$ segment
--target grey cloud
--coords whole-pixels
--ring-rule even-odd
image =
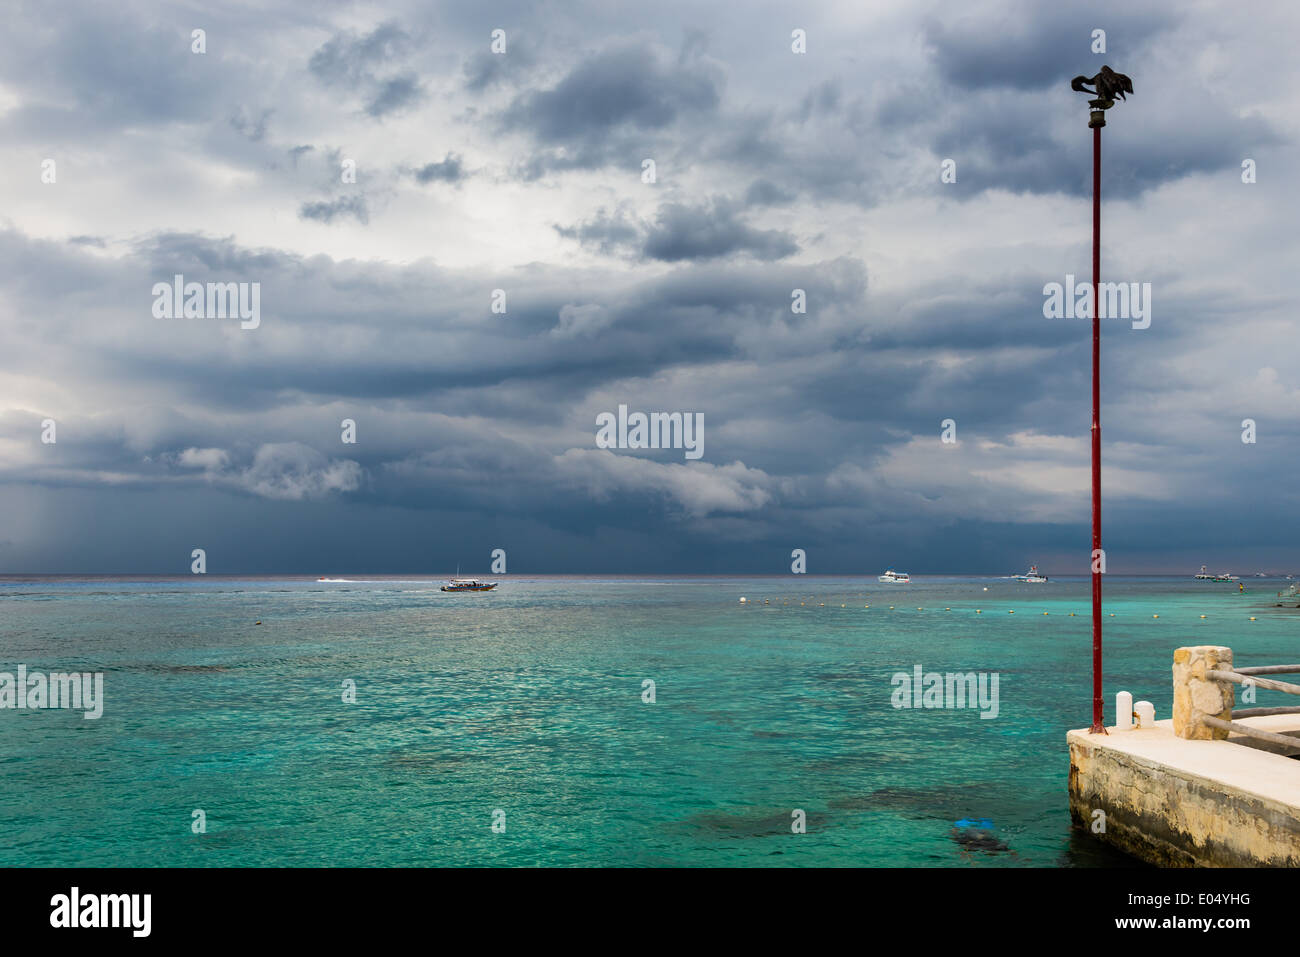
[[[1282,139],[1261,116],[1242,115],[1219,91],[1207,86],[1199,98],[1187,90],[1201,82],[1195,75],[1169,85],[1161,72],[1144,72],[1158,43],[1181,25],[1187,13],[1148,3],[1090,10],[1016,2],[998,29],[974,28],[980,21],[974,12],[926,23],[925,34],[935,66],[948,89],[942,98],[925,92],[927,109],[918,110],[914,91],[894,96],[878,110],[879,120],[928,138],[935,155],[956,159],[960,171],[952,196],[965,199],[995,188],[1014,192],[1086,194],[1091,188],[1090,159],[1085,136],[1086,96],[1068,91],[1069,78],[1079,73],[1092,74],[1104,62],[1133,75],[1137,93],[1112,114],[1112,132],[1107,138],[1108,171],[1105,187],[1108,196],[1132,197],[1191,174],[1236,168],[1244,151],[1277,144]],[[1107,52],[1093,55],[1090,48],[1092,30],[1105,29]],[[1062,112],[1074,96],[1073,110]]]
[[[601,5],[509,10],[510,54],[487,60],[487,17],[477,7],[411,8],[376,28],[330,6],[212,10],[207,57],[189,55],[187,33],[130,4],[109,17],[78,1],[18,9],[0,43],[0,132],[20,162],[0,206],[0,379],[0,571],[178,570],[176,538],[208,544],[222,571],[407,570],[454,563],[505,542],[513,571],[783,571],[793,542],[815,554],[817,570],[856,572],[897,561],[920,571],[1019,571],[1030,555],[1055,574],[1085,569],[1089,342],[1085,324],[1041,318],[1041,284],[1087,268],[1087,98],[1069,93],[1068,77],[1103,61],[1133,74],[1138,90],[1106,129],[1105,273],[1155,282],[1157,313],[1150,329],[1103,328],[1108,547],[1127,568],[1300,563],[1287,523],[1300,421],[1300,368],[1289,351],[1295,148],[1276,127],[1294,108],[1295,82],[1280,64],[1289,14],[1265,8],[1223,30],[1221,13],[1191,6],[1169,14],[1140,3],[1069,10],[990,0],[930,23],[908,8],[867,26],[829,10],[808,58],[791,58],[769,25],[725,7],[657,8],[630,40],[624,14]],[[190,280],[260,282],[264,320],[255,332],[214,321],[153,319],[149,289],[178,272]],[[619,406],[704,413],[707,457],[593,447],[594,417]],[[304,228],[294,218],[363,223],[380,201],[396,212],[380,231]],[[384,138],[374,125],[419,102],[429,121]],[[338,161],[357,154],[368,192],[340,190]],[[36,185],[36,163],[59,158],[59,186]],[[1092,26],[1108,29],[1106,57],[1085,52]],[[341,419],[359,422],[359,445],[339,445]],[[941,420],[958,420],[958,447],[938,443]],[[958,183],[938,183],[938,159],[958,161]],[[1243,417],[1259,420],[1259,445],[1239,442]],[[1239,182],[1243,157],[1259,159],[1259,184]],[[645,156],[660,166],[654,191],[638,180]],[[45,416],[58,419],[58,446],[37,439]],[[509,313],[488,312],[494,288],[509,290]],[[807,293],[807,314],[791,313],[793,289]]]
[[[778,186],[767,179],[760,179],[753,182],[744,194],[745,204],[751,206],[773,206],[784,205],[794,201],[795,194]]]
[[[96,333],[60,350],[67,363],[83,362],[125,382],[145,376],[215,408],[246,409],[280,401],[280,392],[360,398],[433,397],[451,413],[487,408],[530,421],[555,414],[553,403],[611,381],[742,356],[748,349],[755,315],[772,326],[796,324],[789,311],[791,287],[814,285],[820,310],[859,302],[866,286],[862,272],[839,262],[809,265],[684,265],[661,277],[639,279],[616,270],[602,274],[600,299],[574,303],[575,276],[565,269],[539,276],[459,275],[425,265],[400,267],[245,249],[228,240],[169,233],[139,244],[131,255],[109,264],[65,245],[63,253],[9,236],[0,246],[10,270],[0,274],[15,302],[39,302],[40,274],[51,268],[63,276],[64,288],[96,289],[103,302],[91,327]],[[242,351],[238,362],[216,361],[224,341],[213,327],[181,321],[169,323],[150,317],[148,289],[180,272],[195,281],[258,281],[265,316],[254,349]],[[490,340],[480,334],[486,311],[484,291],[503,282],[513,290],[509,316],[495,318]],[[566,306],[601,306],[599,336],[553,336],[590,328],[590,315],[564,311]],[[108,346],[125,334],[139,341],[132,350]],[[358,330],[362,336],[330,336],[329,328]],[[188,446],[221,446],[187,434]],[[396,335],[408,345],[395,353],[388,345]]]
[[[301,218],[330,223],[341,217],[349,216],[364,224],[369,224],[369,212],[365,199],[360,196],[345,196],[332,200],[303,203],[298,212]]]
[[[555,226],[557,233],[564,238],[577,240],[580,244],[595,249],[606,256],[624,250],[635,248],[641,239],[642,229],[633,216],[627,210],[618,210],[612,213],[601,207],[593,218],[573,226]]]
[[[973,10],[926,22],[924,34],[942,78],[959,89],[1007,88],[1030,90],[1060,83],[1081,72],[1094,73],[1086,67],[1095,60],[1097,68],[1107,57],[1124,73],[1122,62],[1137,67],[1132,61],[1155,36],[1175,28],[1183,16],[1166,5],[1144,3],[1078,8],[1019,0],[1009,5],[995,25],[982,18]],[[1103,55],[1091,54],[1092,30],[1106,30],[1107,52]]]
[[[241,135],[253,142],[260,142],[265,138],[270,117],[275,110],[269,109],[263,109],[257,112],[256,119],[247,108],[239,107],[231,116],[229,121],[231,126]]]
[[[524,37],[512,37],[507,33],[507,52],[500,54],[494,53],[489,49],[484,49],[474,54],[464,63],[462,71],[465,89],[471,92],[480,93],[491,89],[512,79],[517,83],[529,75],[538,58],[532,44]]]
[[[623,45],[592,54],[551,88],[518,95],[500,117],[503,129],[528,133],[539,147],[518,168],[522,177],[533,180],[552,170],[592,168],[614,162],[639,163],[641,156],[631,156],[635,143],[644,143],[643,135],[665,130],[682,120],[712,113],[720,104],[722,80],[713,69],[696,61],[680,66],[665,65],[650,46]]]
[[[386,63],[406,54],[411,46],[411,37],[395,22],[390,21],[379,25],[368,34],[359,34],[350,31],[333,36],[311,56],[308,66],[312,73],[328,83],[359,82],[373,80],[375,66]]]
[[[312,54],[308,64],[310,72],[323,82],[337,89],[352,88],[364,99],[364,112],[377,120],[423,100],[424,91],[418,75],[409,69],[392,72],[393,65],[400,63],[416,48],[415,40],[396,23],[391,21],[379,25],[369,33],[343,32],[335,35]]]
[[[799,109],[799,114],[802,119],[807,119],[815,113],[836,113],[841,105],[841,85],[838,80],[829,80],[822,83],[805,95]]]
[[[422,184],[433,182],[457,183],[468,175],[463,164],[463,158],[459,155],[449,152],[442,161],[431,162],[414,170],[413,174],[416,181]]]
[[[777,230],[759,230],[745,224],[730,203],[715,199],[711,204],[696,206],[674,203],[666,204],[660,208],[655,225],[646,237],[642,252],[649,258],[672,262],[689,259],[710,259],[737,253],[745,253],[761,260],[779,259],[796,253],[799,247],[789,233]]]
[[[406,74],[382,81],[377,92],[366,105],[366,111],[371,117],[379,118],[419,102],[424,94],[416,74]]]
[[[980,97],[982,122],[973,125],[955,113],[935,132],[931,147],[938,157],[955,159],[959,176],[951,195],[966,199],[992,189],[1005,189],[1015,193],[1061,193],[1091,195],[1091,155],[1086,126],[1086,108],[1073,111],[1074,129],[1059,130],[1059,97],[1022,99],[1011,109],[999,110],[991,93]],[[1238,169],[1244,151],[1276,145],[1281,140],[1265,120],[1256,116],[1239,116],[1225,108],[1213,129],[1198,121],[1205,107],[1203,103],[1177,103],[1168,108],[1134,99],[1113,111],[1106,140],[1107,166],[1103,187],[1105,195],[1129,198],[1191,174]]]
[[[720,102],[719,79],[695,68],[677,69],[661,64],[653,51],[641,45],[604,50],[582,62],[552,89],[528,93],[516,99],[504,117],[507,127],[530,130],[542,143],[579,141],[623,127],[654,131],[667,126],[684,113],[713,110]]]
[[[714,198],[698,205],[672,202],[661,205],[652,224],[636,222],[625,209],[611,214],[602,208],[593,219],[570,227],[556,227],[559,234],[606,254],[626,251],[639,258],[669,262],[716,259],[733,255],[745,255],[767,261],[784,258],[798,252],[799,247],[792,236],[785,231],[757,229],[745,223],[735,203],[723,197]]]
[[[7,141],[16,137],[34,137],[45,143],[75,143],[82,137],[188,122],[196,115],[208,116],[222,111],[220,84],[214,84],[189,51],[188,33],[107,13],[101,9],[32,8],[40,24],[26,24],[12,7],[6,13],[6,40],[0,43],[0,77],[25,93],[15,108],[0,115],[0,131]],[[34,35],[48,36],[48,43],[30,42]]]

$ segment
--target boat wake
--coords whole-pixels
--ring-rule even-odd
[[[430,579],[410,580],[384,579],[365,579],[327,578],[319,578],[315,581],[319,583],[353,583],[376,584],[434,584],[434,580]]]

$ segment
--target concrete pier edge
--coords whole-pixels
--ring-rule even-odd
[[[1077,826],[1130,855],[1159,866],[1300,866],[1300,762],[1287,754],[1300,754],[1300,736],[1294,748],[1268,744],[1199,723],[1199,714],[1230,718],[1233,704],[1233,685],[1207,678],[1206,671],[1232,669],[1232,649],[1215,646],[1179,647],[1174,656],[1174,717],[1133,728],[1110,727],[1105,735],[1079,729],[1066,733],[1070,760],[1068,783],[1070,813]],[[1299,715],[1272,715],[1241,720],[1237,723],[1282,734],[1300,728]]]

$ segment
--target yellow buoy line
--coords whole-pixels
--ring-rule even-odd
[[[754,602],[743,596],[739,600],[739,604],[749,604]],[[782,605],[789,605],[790,599],[780,599]],[[1204,620],[1208,619],[1207,614],[1199,614],[1198,618]],[[771,599],[765,598],[761,601],[766,605],[771,603]],[[1067,617],[1077,617],[1077,612],[1069,612]],[[1248,620],[1257,621],[1257,616],[1248,616]],[[826,602],[819,602],[817,607],[826,607]],[[917,606],[916,611],[925,611],[924,606]],[[1152,619],[1158,619],[1162,616],[1158,614],[1152,614]],[[953,609],[949,606],[942,609],[947,613]],[[865,603],[862,608],[867,609],[871,607],[870,603]],[[978,608],[974,610],[976,614],[982,614],[982,609]],[[1008,614],[1015,614],[1015,609],[1008,609]],[[1042,611],[1043,616],[1051,615],[1049,611]],[[801,607],[806,606],[806,601],[799,601]],[[841,603],[840,608],[847,608],[847,603]],[[896,606],[890,605],[888,610],[895,610]],[[1116,613],[1110,612],[1108,617],[1115,617]],[[808,596],[810,601],[812,596]]]

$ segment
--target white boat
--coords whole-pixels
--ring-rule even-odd
[[[1197,580],[1204,580],[1216,582],[1223,582],[1238,581],[1239,577],[1226,572],[1219,575],[1214,575],[1206,573],[1206,566],[1202,564],[1200,573],[1193,577]]]
[[[905,572],[896,572],[891,568],[877,578],[880,583],[896,583],[905,584],[910,583],[910,576]]]
[[[1036,565],[1031,565],[1029,570],[1024,574],[1011,577],[1013,580],[1023,583],[1045,583],[1049,581],[1048,577],[1044,576],[1039,573]]]
[[[474,579],[468,579],[454,578],[440,588],[442,592],[489,591],[497,587],[497,582],[485,582]]]

